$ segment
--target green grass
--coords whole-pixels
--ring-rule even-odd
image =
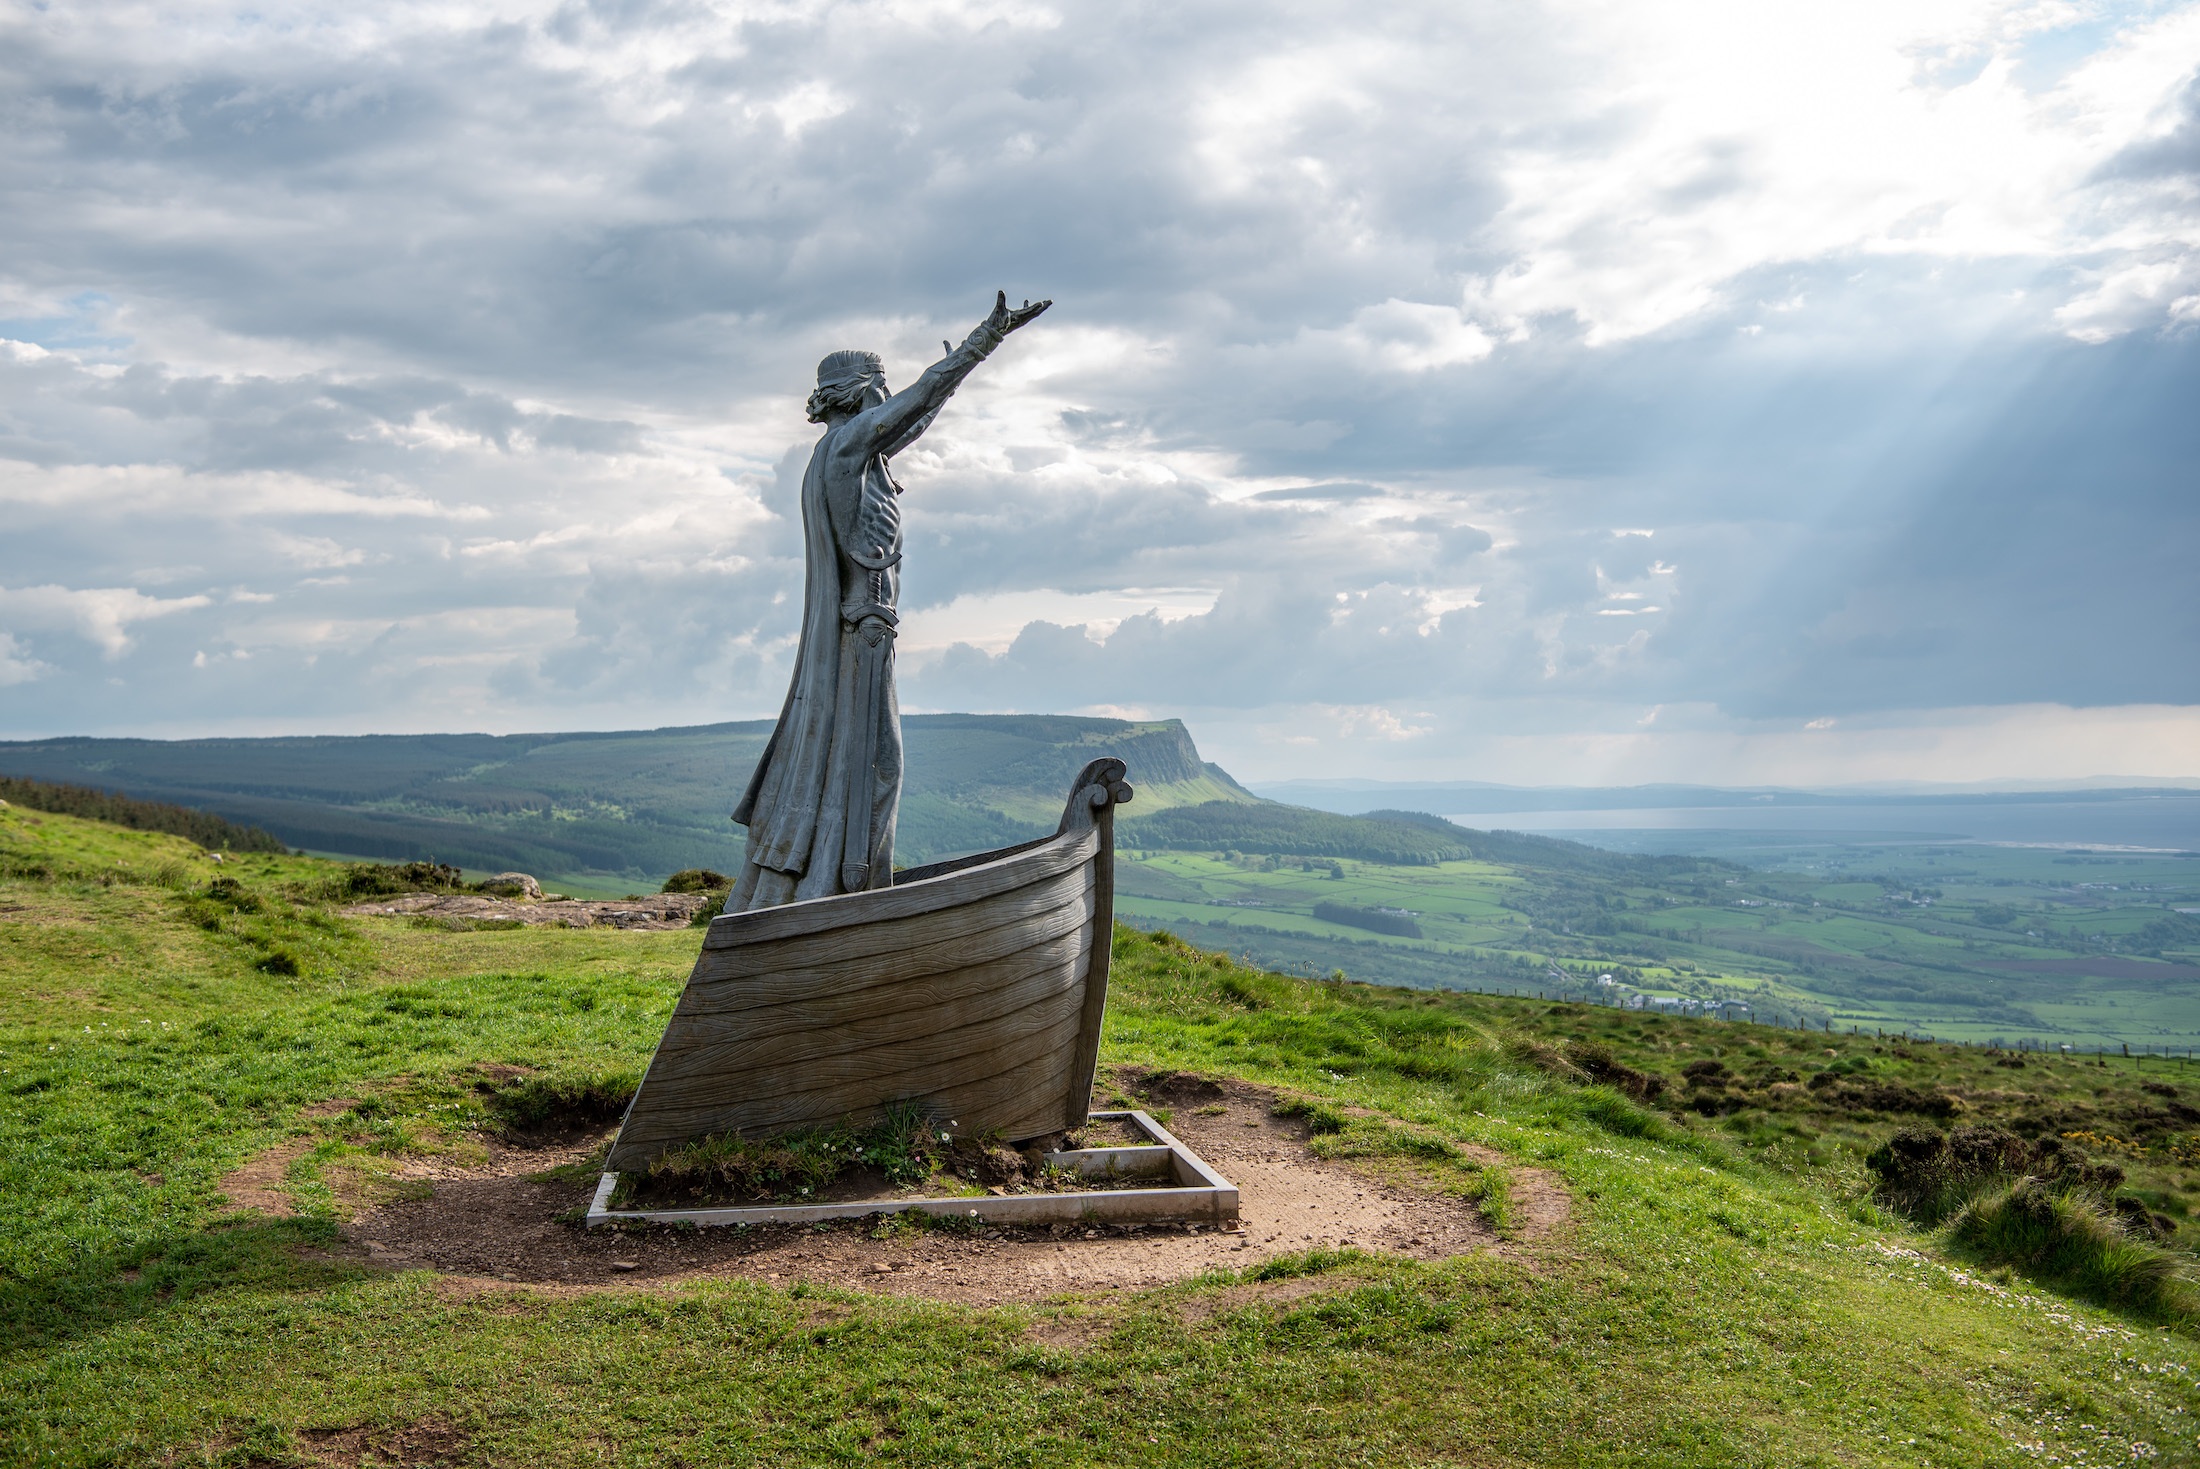
[[[440,1151],[462,1159],[482,1128],[615,1091],[647,1061],[700,937],[590,930],[453,933],[336,918],[305,896],[326,870],[288,857],[239,874],[261,907],[200,924],[207,869],[141,835],[0,811],[1,864],[0,906],[0,1459],[35,1465],[302,1462],[317,1430],[436,1428],[468,1464],[1425,1464],[1992,1465],[2194,1458],[2200,1342],[2027,1283],[1984,1275],[1869,1208],[1849,1143],[1762,1145],[1757,1131],[1574,1082],[1536,1058],[1604,1026],[1613,1055],[1669,1076],[1714,1052],[1735,1072],[1850,1043],[1481,997],[1296,981],[1127,929],[1118,933],[1104,1062],[1247,1078],[1296,1098],[1334,1156],[1471,1197],[1512,1229],[1522,1169],[1549,1170],[1573,1196],[1573,1224],[1549,1243],[1429,1265],[1372,1253],[1316,1253],[1150,1291],[1058,1305],[977,1308],[796,1287],[716,1283],[574,1295],[441,1292],[430,1272],[376,1273],[335,1254],[329,1171]],[[224,1220],[217,1181],[240,1162],[282,1141],[302,1148],[289,1180],[305,1218]],[[1274,1305],[1218,1292],[1298,1272],[1324,1276],[1330,1289]],[[1083,1346],[1048,1345],[1028,1328],[1066,1310],[1092,1329]],[[298,956],[294,975],[255,967],[269,944]],[[1855,1042],[1876,1064],[1925,1067]]]

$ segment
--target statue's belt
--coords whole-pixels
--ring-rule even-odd
[[[846,625],[854,627],[869,619],[880,619],[889,629],[898,626],[898,614],[895,608],[880,602],[871,602],[844,604],[841,609],[841,616]]]

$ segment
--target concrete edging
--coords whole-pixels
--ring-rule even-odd
[[[710,1226],[811,1223],[914,1211],[936,1217],[974,1217],[984,1222],[1021,1224],[1191,1222],[1228,1223],[1239,1217],[1239,1191],[1143,1110],[1091,1113],[1091,1120],[1124,1120],[1151,1139],[1150,1144],[1048,1153],[1047,1162],[1088,1174],[1167,1173],[1175,1182],[1154,1188],[1071,1193],[856,1201],[826,1204],[685,1209],[611,1209],[619,1174],[603,1172],[585,1219],[586,1228],[595,1228],[626,1221]]]

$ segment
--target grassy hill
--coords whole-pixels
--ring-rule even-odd
[[[445,1462],[454,1464],[1861,1465],[2195,1462],[2200,1346],[2180,1295],[2126,1298],[1907,1221],[1873,1194],[1864,1156],[1905,1124],[1992,1120],[2128,1166],[2155,1208],[2187,1228],[2190,1082],[2168,1061],[2045,1061],[1571,1005],[1294,980],[1147,934],[1120,932],[1102,1060],[1116,1076],[1192,1072],[1269,1086],[1314,1127],[1323,1154],[1389,1187],[1470,1193],[1514,1240],[1435,1262],[1380,1249],[1309,1249],[1163,1286],[989,1307],[782,1280],[677,1278],[549,1289],[388,1265],[347,1233],[360,1191],[416,1195],[467,1177],[520,1098],[615,1096],[643,1067],[696,950],[695,933],[454,931],[332,913],[329,863],[271,854],[234,857],[220,871],[182,838],[9,807],[0,828],[0,1458],[43,1465]],[[1536,1242],[1517,1232],[1504,1201],[1534,1175],[1563,1190],[1571,1220]],[[257,1158],[254,1208],[225,1206],[230,1173]],[[1949,1118],[1900,1111],[1904,1092],[1952,1099]]]
[[[648,731],[537,735],[347,736],[166,741],[80,738],[0,743],[0,774],[101,787],[139,798],[186,805],[271,832],[298,849],[381,859],[431,858],[476,870],[524,870],[576,891],[631,888],[688,867],[738,870],[742,832],[727,819],[770,735],[771,720]],[[1077,769],[1102,752],[1130,761],[1142,812],[1190,803],[1254,801],[1228,775],[1203,761],[1181,723],[1049,716],[918,715],[904,719],[907,779],[896,854],[905,864],[1010,843],[1052,828]]]
[[[931,715],[907,719],[908,772],[898,854],[904,863],[1010,843],[1052,827],[1069,777],[1098,752],[1125,757],[1140,795],[1120,821],[1119,917],[1277,970],[1439,988],[1746,1006],[1775,1023],[2080,1047],[2200,1048],[2200,912],[2200,863],[2188,855],[1929,843],[1783,842],[1738,861],[1618,852],[1517,832],[1468,830],[1436,816],[1388,809],[1348,815],[1257,800],[1202,758],[1182,724],[1042,716]],[[738,868],[740,831],[724,817],[770,730],[759,722],[692,729],[553,736],[438,736],[189,741],[64,740],[0,745],[0,772],[96,784],[249,822],[309,850],[391,859],[434,858],[479,871],[528,870],[569,891],[612,895],[650,886],[681,867]]]

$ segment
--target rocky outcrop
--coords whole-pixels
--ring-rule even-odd
[[[478,923],[579,928],[603,927],[658,930],[687,928],[711,894],[660,894],[620,900],[590,900],[560,899],[539,901],[468,894],[458,895],[420,892],[378,899],[345,907],[339,911],[351,917],[406,917],[450,920],[455,927]]]
[[[477,884],[482,892],[497,896],[522,898],[539,901],[545,896],[537,879],[528,874],[516,872],[504,872],[490,877]]]

